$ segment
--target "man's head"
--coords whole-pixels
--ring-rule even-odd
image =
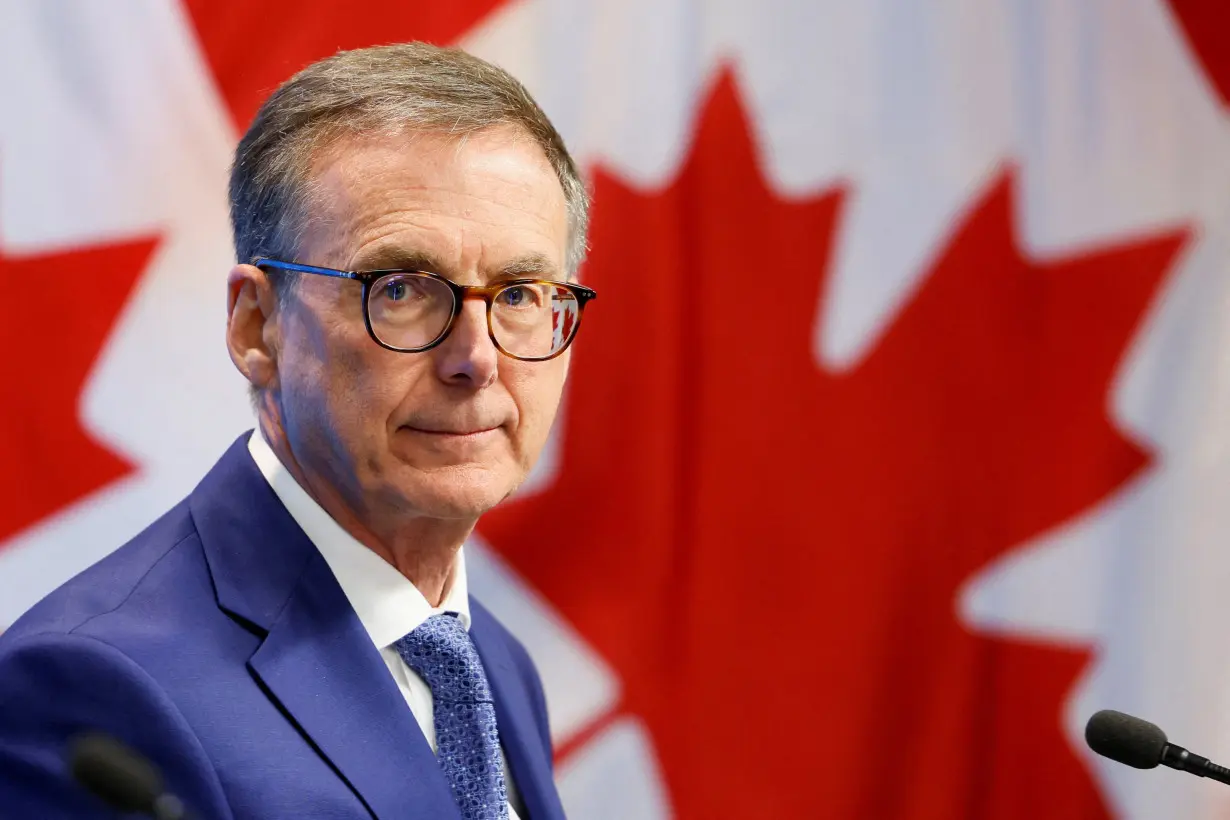
[[[338,510],[381,538],[405,516],[470,522],[517,487],[542,449],[557,408],[567,370],[568,352],[547,361],[522,361],[500,353],[489,336],[486,305],[481,299],[465,299],[447,338],[432,349],[411,354],[385,349],[368,334],[360,282],[251,266],[260,257],[348,271],[425,269],[461,285],[490,285],[509,278],[570,279],[584,255],[588,203],[583,185],[559,135],[520,84],[505,72],[459,51],[409,44],[342,53],[305,69],[276,91],[263,106],[237,149],[229,190],[238,264],[230,274],[228,343],[233,360],[250,382],[263,427],[306,488],[337,516]]]

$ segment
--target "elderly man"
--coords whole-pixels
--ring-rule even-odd
[[[189,497],[124,547],[44,599],[0,639],[0,816],[23,818],[109,816],[103,804],[71,783],[64,757],[75,735],[95,730],[117,737],[156,763],[171,791],[202,817],[560,818],[563,814],[552,780],[552,754],[541,683],[525,650],[468,594],[462,545],[482,514],[514,491],[540,453],[557,410],[582,309],[594,293],[572,281],[586,245],[587,194],[560,137],[521,85],[503,71],[463,53],[414,43],[342,53],[305,69],[271,95],[237,148],[230,187],[237,264],[228,277],[227,347],[250,386],[260,426],[234,444]]]

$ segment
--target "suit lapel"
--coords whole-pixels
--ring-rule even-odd
[[[381,658],[322,558],[311,561],[287,606],[248,665],[279,704],[337,770],[378,818],[403,818],[412,810],[417,817],[460,818],[449,786],[429,746]]]
[[[393,679],[323,558],[291,517],[260,474],[247,451],[245,436],[235,443],[192,494],[189,502],[217,593],[219,606],[265,637],[247,664],[265,690],[377,818],[399,818],[409,815],[461,820],[448,783]]]
[[[509,651],[504,637],[491,615],[479,606],[472,605],[471,636],[475,643],[492,687],[500,736],[512,775],[531,820],[564,820],[564,814],[553,779],[550,760],[534,716],[531,697]]]

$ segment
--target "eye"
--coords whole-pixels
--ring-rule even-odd
[[[399,301],[405,298],[407,294],[407,286],[405,282],[400,280],[392,280],[385,285],[384,292],[385,298],[391,301]]]
[[[373,294],[382,301],[392,304],[403,305],[437,297],[437,286],[433,281],[421,276],[398,275],[390,277],[380,283]]]
[[[538,289],[531,285],[514,285],[500,292],[497,298],[502,305],[511,308],[526,308],[535,306],[541,302]]]

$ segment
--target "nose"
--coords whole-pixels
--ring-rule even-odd
[[[439,378],[448,384],[477,389],[489,386],[496,380],[500,355],[489,335],[485,303],[480,299],[466,299],[448,336],[434,351],[436,371]]]

